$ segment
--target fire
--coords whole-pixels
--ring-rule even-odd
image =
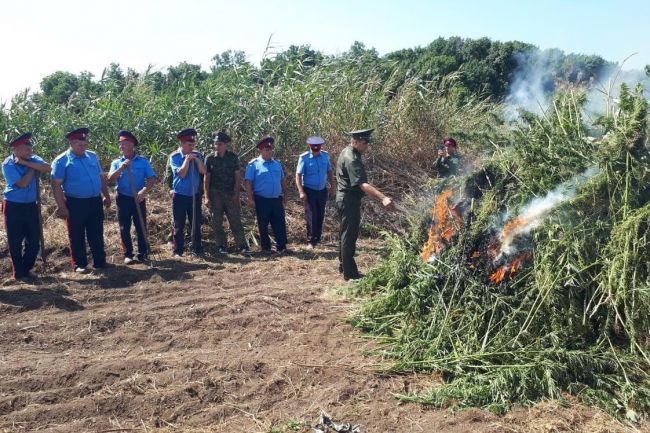
[[[423,259],[428,262],[431,258],[443,251],[446,246],[452,239],[459,229],[462,217],[458,209],[449,205],[449,201],[453,194],[453,190],[444,190],[437,198],[432,208],[433,223],[429,229],[427,241],[423,248],[421,255]]]
[[[510,246],[515,238],[520,234],[527,232],[539,223],[538,215],[521,215],[507,222],[504,227],[499,236],[499,240],[501,244],[500,251],[508,253]]]
[[[530,251],[524,251],[516,257],[510,262],[506,264],[501,266],[489,276],[488,280],[494,284],[498,284],[502,282],[507,276],[510,281],[514,276],[521,268],[524,264],[532,258],[532,255]]]

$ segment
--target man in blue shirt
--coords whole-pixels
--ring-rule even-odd
[[[108,208],[112,204],[105,177],[98,158],[94,152],[87,150],[88,146],[87,136],[89,132],[88,128],[78,128],[66,134],[69,144],[69,149],[55,158],[52,164],[52,181],[53,192],[57,205],[57,214],[62,218],[66,219],[68,230],[73,269],[77,273],[87,273],[86,238],[90,247],[93,259],[93,265],[95,269],[108,268],[104,246],[103,231],[104,211],[101,204]]]
[[[200,228],[201,222],[201,203],[202,177],[206,172],[203,155],[195,150],[197,131],[192,128],[181,130],[177,135],[180,145],[179,149],[171,154],[169,158],[169,165],[173,174],[172,185],[173,196],[172,201],[172,209],[174,226],[173,233],[173,251],[174,257],[181,257],[184,249],[184,230],[187,219],[192,225],[192,252],[198,255],[202,254],[202,249]]]
[[[4,193],[3,210],[13,271],[13,276],[17,279],[29,277],[40,247],[40,225],[37,202],[37,172],[46,173],[50,171],[50,166],[38,156],[32,154],[31,133],[26,133],[8,143],[14,153],[5,159],[2,165],[2,172],[6,182]]]
[[[263,252],[270,252],[271,244],[268,229],[269,222],[275,235],[277,249],[280,254],[289,252],[286,247],[287,239],[285,218],[286,188],[285,175],[281,163],[273,158],[274,137],[265,137],[256,145],[260,152],[260,156],[250,161],[247,165],[244,178],[249,207],[254,208],[256,213],[260,239],[261,248]]]
[[[146,234],[147,223],[146,218],[146,196],[148,192],[157,182],[156,174],[147,158],[136,154],[135,149],[139,143],[136,137],[129,131],[121,130],[118,134],[118,141],[122,157],[116,159],[112,162],[108,176],[109,183],[117,180],[116,191],[116,203],[120,233],[124,254],[124,264],[134,263],[133,248],[130,231],[132,222],[135,226],[138,242],[138,248],[137,261],[143,261],[147,260],[150,248]]]
[[[330,161],[328,152],[320,150],[325,141],[322,137],[314,136],[307,138],[306,142],[310,150],[299,155],[296,171],[296,184],[302,204],[305,210],[305,215],[307,223],[307,237],[308,241],[307,248],[311,249],[320,243],[325,212],[325,208],[328,196],[328,182],[330,187],[330,198],[335,193],[333,172]]]

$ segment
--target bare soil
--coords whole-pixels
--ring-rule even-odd
[[[339,277],[334,239],[313,251],[294,246],[294,255],[215,256],[174,260],[162,246],[152,267],[142,264],[117,267],[83,276],[71,273],[67,262],[64,229],[59,221],[47,219],[50,262],[37,268],[40,278],[20,283],[8,278],[8,259],[5,252],[2,267],[4,278],[0,284],[0,432],[269,432],[312,431],[304,426],[315,424],[322,409],[338,421],[361,425],[361,432],[598,432],[649,431],[643,427],[624,426],[599,410],[574,404],[563,406],[547,401],[530,408],[517,408],[502,418],[478,409],[458,412],[399,402],[394,395],[422,390],[437,384],[436,375],[388,375],[380,372],[385,361],[371,353],[378,345],[345,322],[356,305],[336,291],[347,284]],[[365,271],[378,259],[380,241],[362,241],[358,260]],[[107,249],[117,264],[120,260],[115,223],[107,222]]]

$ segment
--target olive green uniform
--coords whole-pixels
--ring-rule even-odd
[[[223,227],[223,215],[226,214],[237,248],[247,248],[241,218],[240,208],[235,204],[234,200],[239,192],[235,190],[237,171],[242,169],[241,163],[237,155],[229,150],[227,150],[223,157],[219,157],[216,153],[209,155],[206,160],[207,171],[210,175],[210,182],[208,186],[208,191],[210,202],[210,210],[212,214],[212,227],[215,235],[215,239],[217,248],[226,247],[226,236]]]
[[[340,269],[345,279],[359,278],[359,272],[354,258],[356,247],[356,243],[359,233],[361,218],[361,200],[364,194],[359,185],[368,182],[366,172],[362,162],[362,155],[350,145],[343,150],[339,156],[336,168],[337,186],[336,205],[340,222],[340,232],[339,255]]]

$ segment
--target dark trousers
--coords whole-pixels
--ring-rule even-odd
[[[136,205],[134,197],[118,194],[116,198],[117,214],[120,231],[120,236],[125,257],[133,258],[133,245],[130,232],[132,222],[135,227],[138,245],[138,259],[142,260],[149,254],[149,250],[145,233],[147,224],[146,217],[146,202],[144,201]],[[144,226],[140,223],[140,218],[138,214],[137,206],[139,206]]]
[[[202,253],[201,232],[201,194],[194,195],[194,208],[192,207],[193,201],[193,197],[178,194],[174,194],[172,202],[173,208],[172,210],[174,226],[173,231],[173,251],[175,254],[182,255],[184,250],[184,231],[187,220],[193,228],[195,222],[196,226],[193,231],[194,237],[191,241],[192,243],[192,251],[195,253]]]
[[[287,237],[286,231],[285,212],[282,197],[274,198],[266,198],[256,195],[254,196],[256,212],[256,216],[260,238],[261,249],[268,252],[271,248],[271,243],[268,230],[269,222],[274,234],[278,252],[286,249]]]
[[[359,236],[361,217],[361,197],[350,193],[343,193],[339,192],[336,198],[336,202],[340,225],[339,254],[340,270],[346,279],[359,277],[359,272],[354,257],[356,250],[356,242]]]
[[[315,246],[321,241],[322,230],[325,213],[325,208],[327,201],[327,188],[320,190],[315,190],[305,187],[304,188],[307,198],[307,205],[305,209],[305,215],[307,223],[307,233],[308,243]]]
[[[12,263],[14,278],[20,278],[25,277],[34,266],[40,246],[40,233],[38,213],[38,208],[36,203],[19,203],[4,200],[3,205],[3,210],[10,254]]]
[[[71,255],[72,266],[86,268],[88,264],[86,253],[86,239],[89,244],[93,259],[93,265],[95,268],[102,267],[106,264],[106,256],[104,247],[103,230],[104,214],[101,196],[89,198],[75,198],[66,196],[66,205],[69,212],[69,216],[66,222],[67,224]]]

